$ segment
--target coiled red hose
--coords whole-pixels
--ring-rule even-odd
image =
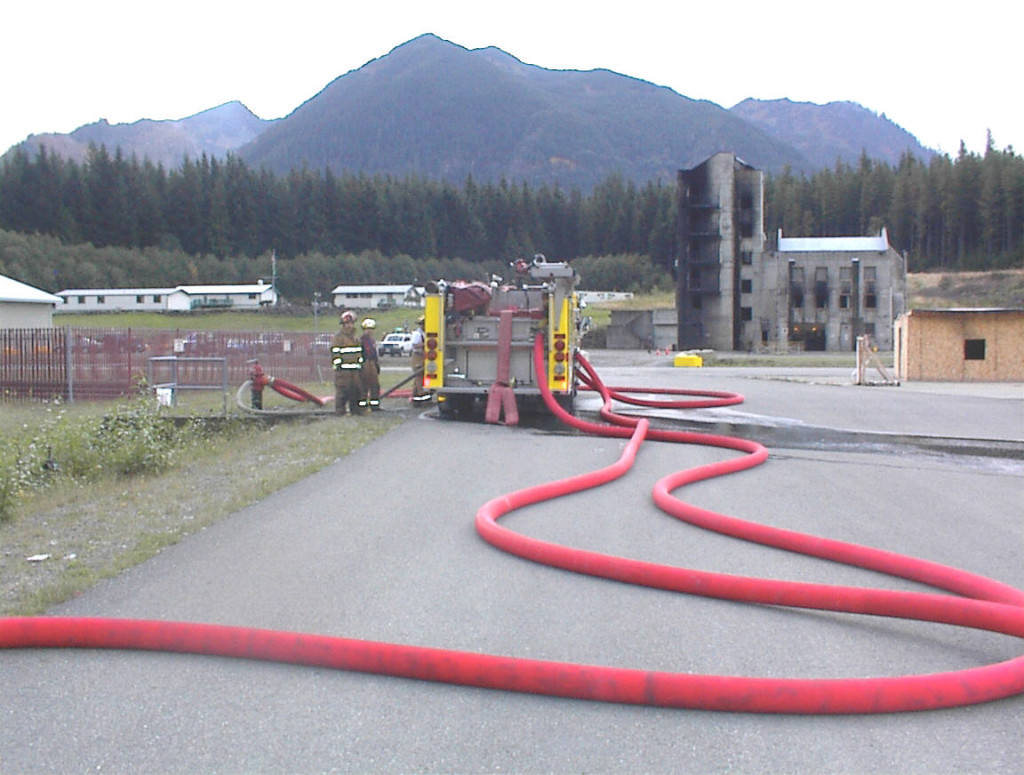
[[[599,471],[521,490],[487,502],[476,515],[477,530],[491,543],[520,556],[578,572],[670,590],[734,600],[941,622],[1024,637],[1024,592],[992,580],[952,568],[887,552],[758,525],[693,507],[675,498],[672,492],[686,484],[750,468],[767,460],[767,451],[754,441],[649,428],[649,422],[616,414],[611,409],[613,399],[647,405],[692,405],[692,399],[657,403],[625,396],[629,392],[655,393],[651,389],[606,388],[586,360],[579,359],[585,382],[604,397],[601,415],[609,425],[585,422],[564,412],[547,390],[543,396],[551,411],[579,430],[630,439],[618,462]],[[725,711],[776,713],[871,713],[936,709],[996,700],[1024,693],[1024,657],[963,671],[890,678],[842,679],[778,679],[682,674],[522,659],[324,636],[195,623],[67,617],[0,618],[0,648],[51,647],[142,649],[261,659],[522,692],[612,702]],[[678,443],[697,443],[742,452],[743,456],[673,474],[655,484],[654,500],[667,512],[690,523],[744,539],[875,570],[941,588],[964,597],[756,579],[653,564],[568,548],[512,533],[499,525],[497,519],[514,509],[609,482],[627,472],[645,438]],[[677,395],[697,396],[703,406],[742,402],[740,395],[667,391]],[[539,338],[534,352],[536,373],[544,373],[543,348]]]

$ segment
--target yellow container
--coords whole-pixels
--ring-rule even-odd
[[[703,360],[701,356],[695,354],[683,353],[679,353],[674,356],[674,367],[703,367]]]

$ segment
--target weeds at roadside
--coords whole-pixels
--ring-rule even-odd
[[[36,423],[27,423],[3,433],[3,450],[0,454],[0,523],[13,519],[22,500],[61,481],[84,484],[124,477],[159,473],[171,467],[207,434],[202,423],[175,424],[160,414],[155,402],[142,397],[136,397],[116,404],[105,414],[70,414],[66,407],[48,406],[43,421]]]
[[[388,431],[400,421],[401,414],[381,413],[366,417],[314,417],[271,422],[241,418],[174,418],[150,407],[129,402],[125,406],[15,408],[0,406],[0,416],[18,421],[3,423],[0,438],[4,482],[15,481],[20,489],[11,488],[13,506],[6,521],[0,521],[0,615],[36,615],[113,575],[142,562],[167,547],[283,487],[307,477]],[[138,438],[145,438],[156,451],[142,450],[143,462],[129,460]],[[39,469],[51,456],[60,470]],[[7,465],[13,459],[20,474],[8,477],[15,470]]]

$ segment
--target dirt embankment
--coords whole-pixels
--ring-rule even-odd
[[[908,275],[907,288],[910,308],[927,309],[966,307],[1024,308],[1024,269],[1007,269],[996,271],[974,272],[944,272],[912,273]]]

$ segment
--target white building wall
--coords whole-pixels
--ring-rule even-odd
[[[0,302],[0,328],[48,328],[52,326],[52,320],[53,304],[22,302]]]
[[[417,307],[423,305],[423,297],[422,290],[410,285],[366,285],[360,286],[338,286],[332,290],[333,305],[340,309],[346,308],[367,310],[388,307]]]
[[[178,286],[174,288],[101,289],[66,290],[57,293],[65,301],[58,309],[63,313],[110,312],[132,311],[181,312],[209,308],[238,309],[254,309],[275,304],[277,299],[276,289],[270,285],[257,284],[249,286]]]
[[[107,291],[63,291],[58,294],[64,301],[57,310],[62,313],[91,312],[148,311],[164,311],[166,307],[166,298],[171,289],[119,289]]]

